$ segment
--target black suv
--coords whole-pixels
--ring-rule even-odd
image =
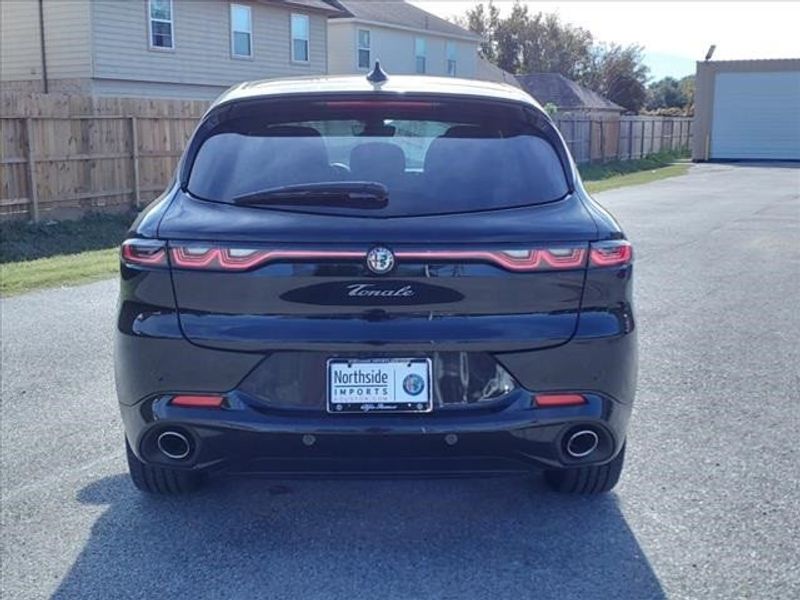
[[[387,77],[378,69],[368,77],[339,77],[246,83],[226,92],[208,111],[188,144],[170,188],[138,217],[121,248],[121,291],[116,336],[116,379],[132,480],[143,491],[168,493],[192,489],[210,472],[265,473],[283,477],[319,473],[501,473],[543,468],[547,482],[562,492],[596,493],[610,490],[620,477],[636,379],[636,347],[632,297],[632,250],[615,220],[586,194],[562,137],[541,107],[522,91],[505,85],[428,77]]]

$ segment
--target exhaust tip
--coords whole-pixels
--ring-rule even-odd
[[[599,437],[597,433],[589,429],[582,429],[574,432],[567,438],[566,447],[567,453],[573,458],[583,458],[589,455],[596,450],[599,444]]]
[[[188,438],[183,434],[177,431],[169,430],[161,433],[157,439],[157,446],[161,453],[173,460],[181,460],[187,458],[191,451],[191,446]]]

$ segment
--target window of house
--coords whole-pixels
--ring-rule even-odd
[[[251,7],[237,4],[231,4],[230,8],[231,16],[231,51],[233,56],[238,57],[252,57],[253,53],[252,44],[252,20]]]
[[[291,14],[292,61],[305,62],[309,62],[309,18],[307,15],[295,14]]]
[[[150,46],[153,48],[159,48],[174,49],[173,21],[173,13],[172,0],[149,0],[148,4],[149,18],[149,30]]]
[[[415,38],[416,74],[422,74],[426,73],[426,62],[427,44],[425,38]]]
[[[359,29],[357,33],[357,52],[358,68],[363,69],[369,69],[371,64],[370,54],[371,46],[371,38],[370,31]]]
[[[447,65],[446,63],[447,71],[447,75],[450,76],[455,77],[457,73],[457,47],[455,43],[456,42],[448,41],[446,43],[446,47]]]

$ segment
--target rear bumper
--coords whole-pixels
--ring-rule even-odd
[[[553,348],[493,355],[497,362],[510,372],[521,387],[486,405],[445,407],[426,415],[331,415],[321,411],[270,407],[254,394],[262,385],[255,385],[269,355],[209,349],[192,344],[182,337],[175,313],[162,310],[155,329],[150,319],[137,311],[131,327],[118,327],[116,339],[116,373],[117,393],[129,444],[140,459],[177,468],[294,474],[304,473],[497,472],[528,470],[534,467],[564,467],[606,462],[615,456],[624,442],[636,385],[636,337],[634,327],[589,327],[599,321],[582,317],[573,340]],[[564,436],[578,425],[596,431],[604,443],[597,452],[577,462],[564,453]],[[168,428],[184,433],[193,447],[189,457],[177,462],[158,453],[155,439]],[[182,408],[169,405],[167,396],[178,393],[218,393],[227,396],[225,409]],[[532,392],[580,392],[590,400],[585,405],[556,408],[532,408]],[[374,354],[375,347],[365,345],[352,351]]]
[[[581,406],[554,408],[531,408],[531,395],[519,389],[489,408],[446,409],[427,415],[344,415],[308,414],[301,411],[268,411],[253,405],[247,396],[234,392],[227,397],[227,407],[222,409],[181,408],[170,405],[166,396],[145,400],[134,406],[121,405],[127,436],[135,453],[146,462],[187,469],[288,474],[341,473],[397,473],[450,472],[487,473],[525,471],[535,467],[565,467],[606,462],[615,456],[623,444],[631,406],[594,393],[586,393],[588,402]],[[601,440],[597,451],[585,459],[573,459],[564,451],[565,439],[575,428],[589,428],[596,432]],[[170,460],[159,452],[156,440],[163,431],[178,431],[190,439],[191,451],[187,459]]]

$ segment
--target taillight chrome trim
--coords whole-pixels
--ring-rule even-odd
[[[591,244],[589,256],[589,267],[609,267],[622,266],[633,262],[633,249],[631,243],[626,240],[612,240],[608,241],[595,242]]]
[[[366,261],[367,251],[261,249],[242,247],[225,247],[185,243],[170,246],[170,257],[173,268],[195,270],[244,271],[269,263],[290,260],[303,261],[315,260],[334,261]],[[581,269],[586,266],[588,251],[586,245],[576,246],[557,246],[546,248],[494,250],[446,250],[398,251],[393,254],[398,262],[480,262],[492,264],[509,271],[522,272]]]
[[[166,246],[163,241],[157,240],[138,238],[131,238],[126,240],[121,244],[120,251],[120,256],[122,261],[127,264],[136,266],[157,267],[167,267],[167,261]]]

